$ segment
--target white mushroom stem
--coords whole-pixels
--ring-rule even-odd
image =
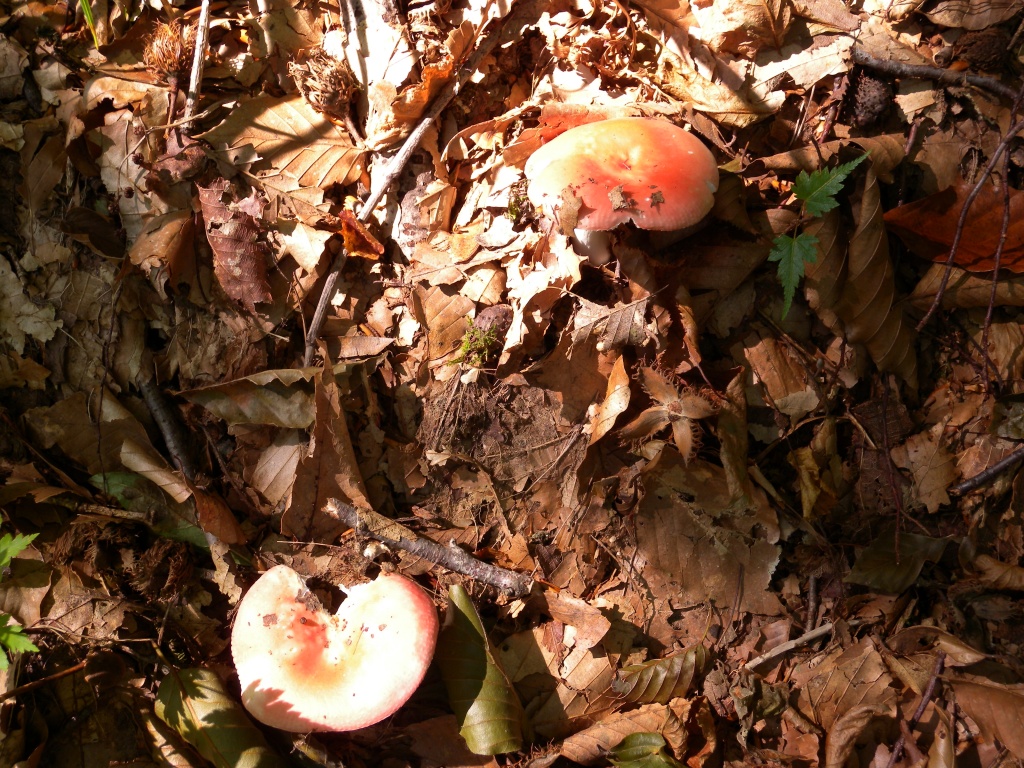
[[[578,228],[573,230],[571,241],[577,253],[587,258],[592,265],[601,266],[607,263],[612,258],[610,235],[608,231],[598,230],[586,230]]]

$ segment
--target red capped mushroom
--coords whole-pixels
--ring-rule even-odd
[[[438,632],[438,614],[428,595],[410,579],[400,575],[382,573],[375,581],[351,587],[336,615],[327,614],[299,576],[287,566],[278,565],[265,572],[244,596],[238,608],[231,640],[232,654],[241,685],[243,706],[258,720],[273,727],[295,732],[356,730],[376,723],[397,711],[417,689],[432,658]]]
[[[565,131],[532,154],[525,165],[529,199],[535,206],[559,217],[564,231],[574,230],[583,254],[596,261],[607,260],[607,238],[603,250],[598,242],[596,253],[587,252],[595,247],[587,233],[607,231],[630,221],[642,229],[668,231],[684,230],[699,223],[712,209],[720,175],[713,155],[697,137],[667,121],[644,118],[618,118],[586,124]]]

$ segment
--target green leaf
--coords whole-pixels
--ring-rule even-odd
[[[626,737],[617,745],[610,750],[608,756],[611,763],[619,768],[684,768],[681,763],[665,751],[666,742],[663,736],[657,733],[635,733]]]
[[[796,289],[805,273],[805,264],[814,262],[817,257],[816,246],[818,242],[817,238],[804,232],[796,236],[781,235],[775,238],[769,257],[769,261],[778,262],[777,274],[784,289],[784,304],[782,315],[783,320],[790,310]]]
[[[843,183],[850,174],[869,154],[866,153],[845,164],[832,169],[823,169],[815,171],[809,175],[804,170],[799,174],[793,186],[793,191],[797,198],[803,201],[805,210],[809,215],[817,217],[835,208],[839,203],[834,199],[842,188]]]
[[[255,727],[241,707],[227,692],[221,680],[214,672],[198,668],[178,670],[173,668],[160,684],[155,707],[156,715],[173,728],[205,758],[219,768],[286,768],[287,763],[270,748],[259,729]]]
[[[703,668],[707,657],[706,649],[699,645],[693,647],[682,653],[671,657],[625,667],[619,670],[611,684],[611,689],[625,701],[631,703],[655,703],[666,704],[674,698],[685,696],[692,680],[695,670]]]
[[[452,708],[460,725],[460,732],[473,754],[492,755],[518,751],[522,745],[522,708],[516,692],[498,664],[486,637],[482,623],[466,590],[460,584],[450,587],[445,625],[440,634],[435,659],[439,664]]]
[[[12,559],[26,549],[38,534],[33,534],[26,536],[18,534],[12,537],[11,534],[4,534],[0,539],[0,569],[5,569],[9,566]]]
[[[38,649],[27,636],[23,634],[23,627],[16,623],[10,623],[12,618],[9,614],[0,613],[0,671],[6,670],[9,665],[8,656],[2,649],[15,653],[26,652],[38,652]]]

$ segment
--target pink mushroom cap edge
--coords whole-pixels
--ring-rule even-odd
[[[630,220],[641,229],[673,231],[695,225],[712,209],[719,180],[719,172],[713,155],[699,139],[689,132],[667,121],[649,118],[618,118],[578,126],[562,133],[533,153],[525,165],[529,200],[552,214],[560,208],[565,190],[582,200],[576,227],[587,230],[609,230]]]
[[[433,656],[439,627],[437,611],[429,596],[415,582],[401,575],[382,573],[376,580],[349,588],[347,597],[334,617],[323,610],[300,576],[287,566],[278,565],[265,572],[245,595],[239,605],[232,633],[231,650],[241,685],[243,706],[258,720],[267,725],[292,732],[356,730],[372,725],[393,714],[411,697],[422,680]]]

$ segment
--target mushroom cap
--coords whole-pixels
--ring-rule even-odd
[[[293,732],[354,730],[372,725],[394,713],[409,699],[419,685],[432,659],[438,631],[438,614],[428,595],[415,583],[402,575],[382,573],[374,582],[353,586],[334,617],[325,611],[296,572],[280,564],[265,572],[245,595],[239,605],[232,633],[232,654],[241,685],[243,706],[258,720],[270,726]]]
[[[608,230],[628,221],[645,230],[678,230],[696,224],[712,209],[720,177],[714,156],[696,136],[666,121],[644,118],[618,118],[586,124],[565,131],[532,154],[525,165],[529,199],[537,207],[545,206],[549,212],[559,209],[566,194],[582,200],[575,227],[587,230]]]

